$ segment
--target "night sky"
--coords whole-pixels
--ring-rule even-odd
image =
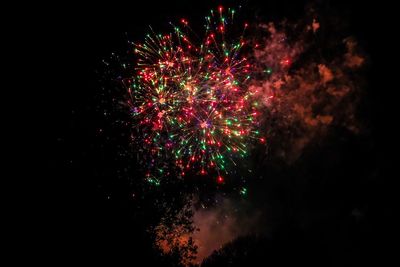
[[[45,16],[39,28],[43,29],[41,51],[46,54],[43,64],[47,79],[40,91],[44,115],[43,136],[46,142],[43,176],[46,195],[40,203],[45,219],[38,230],[49,245],[38,254],[55,265],[64,263],[93,265],[106,263],[112,266],[175,266],[175,259],[162,256],[154,247],[148,228],[162,217],[158,203],[166,202],[179,210],[179,202],[173,197],[192,191],[191,186],[199,188],[204,199],[235,195],[233,186],[221,187],[212,182],[171,183],[161,189],[154,189],[143,182],[143,174],[133,149],[129,145],[129,129],[115,122],[126,118],[121,110],[116,108],[113,99],[120,97],[107,80],[109,76],[103,62],[108,61],[112,53],[123,55],[129,50],[128,41],[141,41],[148,31],[148,24],[161,33],[169,30],[169,21],[187,18],[200,29],[205,15],[211,9],[221,5],[246,7],[245,18],[266,21],[303,21],[310,6],[310,1],[186,1],[142,2],[132,1],[128,5],[115,3],[86,5],[70,4],[55,6]],[[249,221],[237,219],[233,224],[244,231],[241,238],[227,246],[204,266],[284,266],[306,263],[313,266],[385,266],[395,254],[395,248],[392,244],[394,228],[393,214],[396,192],[394,167],[397,141],[396,92],[394,55],[396,51],[391,35],[396,34],[393,15],[389,15],[390,8],[386,2],[314,1],[322,22],[327,22],[339,32],[337,36],[354,36],[366,60],[362,70],[351,80],[356,80],[358,89],[356,114],[359,130],[356,135],[345,127],[332,127],[303,147],[294,160],[280,155],[280,144],[288,142],[289,135],[283,131],[267,157],[263,147],[256,148],[248,160],[254,167],[253,178],[247,179],[249,194],[244,204],[235,196],[213,209],[239,207],[237,218],[248,216]],[[328,47],[324,52],[326,58],[333,57],[341,51],[329,50],[327,43],[334,34],[327,30],[320,37],[319,43]],[[199,222],[207,224],[207,214],[203,214]],[[220,231],[210,230],[210,235],[220,232],[227,226],[222,225]],[[246,235],[251,232],[250,227],[257,235]],[[54,29],[50,29],[49,24],[54,24]]]

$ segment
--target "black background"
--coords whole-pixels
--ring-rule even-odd
[[[108,262],[114,266],[126,265],[141,266],[156,262],[149,241],[145,237],[142,218],[132,218],[129,181],[118,179],[118,171],[127,162],[120,162],[116,155],[120,141],[107,139],[108,134],[100,135],[98,129],[107,129],[109,121],[101,113],[97,71],[101,69],[103,59],[108,58],[112,52],[126,52],[127,33],[130,40],[140,40],[150,25],[160,30],[169,28],[166,22],[183,17],[201,20],[209,9],[220,5],[230,5],[235,1],[167,1],[160,3],[153,1],[132,1],[128,4],[115,3],[72,4],[68,3],[46,6],[39,12],[30,15],[35,23],[33,38],[39,55],[39,71],[43,80],[37,91],[41,121],[39,132],[45,143],[36,151],[45,158],[40,164],[44,166],[40,176],[45,178],[41,188],[44,192],[39,205],[42,212],[34,212],[37,224],[30,229],[36,234],[30,245],[35,248],[40,239],[46,244],[34,256],[57,265],[64,262],[93,264]],[[396,191],[394,166],[397,143],[396,138],[397,108],[395,94],[398,87],[395,83],[396,59],[394,18],[388,1],[373,2],[369,1],[316,1],[326,10],[331,10],[349,24],[349,31],[355,36],[370,58],[366,90],[367,102],[363,117],[368,126],[369,134],[364,141],[356,140],[342,145],[340,156],[349,155],[337,172],[338,178],[334,183],[303,185],[271,182],[269,191],[290,194],[298,189],[310,193],[310,204],[302,204],[310,210],[324,204],[334,206],[327,211],[329,219],[304,216],[316,233],[310,230],[306,234],[325,237],[322,242],[331,252],[322,251],[323,266],[364,265],[380,265],[389,261],[394,252],[391,242],[394,233],[393,210]],[[303,17],[305,1],[249,1],[248,5],[268,19]],[[362,224],[354,226],[340,222],[344,217],[340,215],[344,210],[350,212],[356,208],[362,210],[364,218]],[[292,232],[291,222],[281,218],[282,231]],[[289,257],[293,251],[283,246],[277,254]],[[298,243],[297,236],[281,237],[289,243]],[[330,155],[331,147],[323,147],[322,155]],[[312,157],[306,165],[320,165]],[[320,188],[329,188],[321,194],[312,194]],[[278,205],[274,208],[283,213],[288,211]],[[334,227],[345,224],[345,232]],[[307,250],[308,255],[319,256]],[[297,209],[289,204],[288,210]],[[347,256],[353,260],[347,262]]]

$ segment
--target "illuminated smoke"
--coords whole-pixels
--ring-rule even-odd
[[[297,28],[298,36],[295,38],[287,33],[299,26],[285,24],[279,25],[279,29],[272,23],[260,25],[262,38],[254,52],[253,59],[258,68],[249,90],[261,99],[265,107],[264,127],[268,138],[274,144],[272,157],[278,156],[284,158],[289,163],[295,161],[301,154],[304,148],[312,141],[323,137],[331,126],[343,127],[355,133],[359,129],[355,116],[355,112],[359,99],[359,86],[357,74],[357,70],[364,65],[365,59],[358,51],[357,44],[354,38],[349,37],[331,44],[335,50],[345,52],[330,58],[322,56],[322,49],[318,47],[317,39],[321,25],[314,19],[311,24],[302,31]],[[276,141],[285,140],[278,145]]]
[[[157,245],[164,253],[168,255],[177,251],[184,254],[181,261],[185,265],[192,263],[199,263],[215,251],[220,249],[226,244],[232,241],[238,237],[247,235],[255,232],[261,213],[250,208],[249,204],[245,199],[235,200],[225,197],[217,196],[215,205],[211,207],[206,207],[203,205],[196,209],[193,204],[190,210],[186,208],[181,211],[178,216],[173,218],[172,226],[167,226],[164,218],[163,222],[156,228],[156,234],[158,238]],[[190,225],[188,224],[184,215],[186,211],[193,215]],[[196,253],[192,253],[190,249],[196,247]]]
[[[242,201],[233,200],[226,198],[221,198],[218,205],[210,209],[200,209],[195,212],[193,219],[195,227],[199,229],[199,230],[193,233],[193,238],[198,248],[196,261],[200,262],[205,258],[212,254],[216,250],[218,250],[226,244],[240,236],[243,236],[254,232],[259,219],[260,213],[249,209],[247,204],[244,200]]]

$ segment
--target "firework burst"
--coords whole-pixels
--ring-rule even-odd
[[[229,8],[227,16],[220,6],[217,11],[212,10],[206,18],[206,30],[204,39],[197,42],[187,20],[181,19],[181,27],[173,25],[174,33],[163,35],[152,32],[146,36],[144,43],[135,45],[135,52],[137,56],[135,76],[124,80],[129,92],[128,104],[130,108],[134,127],[133,140],[142,150],[144,154],[139,156],[148,171],[147,180],[158,184],[161,178],[171,170],[167,167],[170,163],[178,169],[180,178],[188,173],[203,175],[209,174],[217,176],[217,183],[224,183],[223,175],[230,173],[228,166],[232,163],[236,166],[235,159],[245,157],[251,140],[259,138],[258,133],[254,128],[257,123],[257,105],[246,85],[250,77],[251,67],[243,53],[243,49],[247,44],[243,36],[248,24],[245,24],[242,33],[232,42],[230,28],[232,28],[235,11]]]

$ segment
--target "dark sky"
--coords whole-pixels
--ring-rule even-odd
[[[54,260],[55,265],[66,262],[95,264],[108,261],[118,267],[120,261],[131,261],[130,266],[139,266],[137,261],[152,258],[149,241],[145,237],[143,225],[145,220],[132,218],[131,206],[132,185],[121,174],[128,163],[118,156],[119,147],[124,145],[124,138],[119,139],[115,129],[101,113],[101,95],[98,81],[103,59],[108,58],[112,52],[123,53],[127,50],[126,40],[140,40],[150,25],[161,31],[168,29],[168,21],[183,18],[201,22],[208,10],[220,4],[226,5],[236,1],[179,1],[158,3],[154,1],[131,1],[129,5],[112,2],[105,4],[99,2],[89,5],[65,3],[53,6],[41,16],[35,16],[38,22],[36,37],[42,40],[38,46],[39,51],[46,54],[41,60],[46,78],[38,92],[43,103],[39,108],[43,113],[43,134],[46,144],[44,150],[44,171],[46,196],[41,202],[45,219],[40,226],[49,245],[45,250],[44,257]],[[341,175],[327,195],[345,194],[344,198],[339,198],[346,210],[358,207],[368,215],[360,235],[365,235],[354,244],[354,251],[365,249],[359,240],[369,239],[368,244],[377,244],[376,248],[360,252],[361,257],[366,253],[378,253],[374,259],[379,263],[380,256],[390,252],[389,242],[392,229],[391,220],[395,190],[393,179],[396,175],[391,173],[395,159],[396,145],[397,99],[393,96],[398,86],[392,83],[395,78],[395,45],[392,40],[397,31],[393,26],[396,18],[392,16],[387,1],[374,2],[370,1],[315,1],[321,6],[342,18],[349,25],[348,29],[357,39],[370,58],[370,66],[367,72],[366,105],[362,118],[368,126],[367,141],[356,141],[344,144],[342,148],[335,148],[341,153],[359,156],[359,158],[349,158],[337,174]],[[243,1],[245,5],[267,21],[287,17],[293,19],[304,17],[305,1]],[[288,180],[284,182],[269,181],[268,190],[277,194],[289,195],[296,189],[313,192],[313,186],[287,184]],[[311,193],[309,206],[303,203],[307,209],[319,209],[315,202],[331,203],[322,196]],[[359,183],[360,177],[355,178],[366,163],[372,165],[366,175],[370,180]],[[295,177],[302,165],[276,176]],[[327,158],[332,147],[324,146],[321,155]],[[304,165],[309,166],[318,165],[314,158]],[[100,128],[110,131],[104,135],[98,133]],[[360,149],[360,143],[369,147]],[[321,218],[310,218],[304,220],[320,220]],[[344,245],[333,238],[338,246]],[[357,193],[360,184],[364,187]],[[281,209],[279,204],[272,209]],[[331,212],[336,215],[336,207]],[[333,216],[332,220],[342,217]],[[343,243],[349,241],[344,237]],[[295,205],[287,209],[295,209]]]

